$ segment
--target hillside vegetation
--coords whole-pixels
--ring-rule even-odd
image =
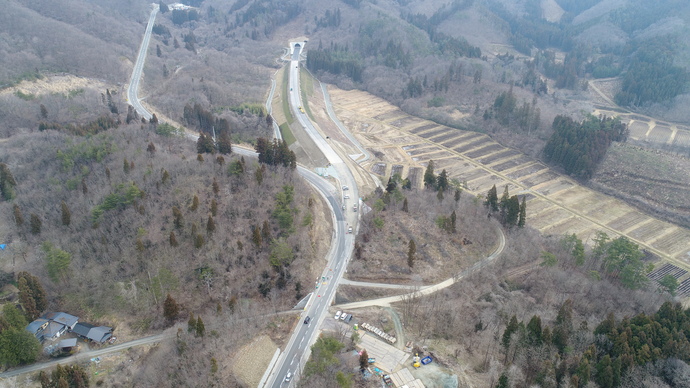
[[[261,166],[255,160],[209,154],[197,156],[193,142],[158,136],[147,126],[122,126],[88,138],[75,137],[52,131],[13,137],[0,145],[2,157],[16,181],[12,200],[2,202],[2,233],[12,258],[1,263],[6,272],[26,270],[40,277],[49,295],[49,309],[64,310],[81,317],[114,323],[127,322],[135,329],[144,331],[164,325],[160,310],[166,294],[170,293],[182,307],[181,317],[217,303],[224,307],[231,301],[262,305],[269,296],[274,308],[289,308],[304,294],[302,284],[308,283],[311,261],[322,253],[323,245],[314,235],[315,225],[323,220],[320,201],[291,169]]]

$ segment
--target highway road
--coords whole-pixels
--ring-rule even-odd
[[[355,179],[345,163],[313,125],[306,114],[299,108],[303,106],[301,99],[299,79],[299,58],[302,47],[295,47],[289,67],[289,104],[299,123],[325,156],[332,168],[336,171],[338,184],[334,187],[316,174],[301,167],[299,173],[318,189],[327,200],[334,213],[334,232],[330,251],[326,259],[327,265],[320,279],[315,279],[315,286],[312,296],[301,317],[301,323],[308,315],[311,319],[309,324],[299,323],[273,369],[273,371],[267,380],[266,386],[277,388],[282,387],[294,386],[299,379],[299,375],[310,354],[310,346],[316,341],[322,322],[329,313],[328,309],[334,300],[338,284],[342,278],[354,246],[354,234],[347,233],[348,226],[352,226],[355,232],[359,213],[353,211],[353,204],[359,205],[359,197]],[[290,382],[283,381],[288,372],[295,376]],[[347,201],[344,197],[346,193],[352,198]],[[349,186],[347,191],[342,191],[342,186]],[[343,213],[343,204],[347,205]]]
[[[138,88],[147,54],[152,30],[156,16],[159,10],[159,6],[155,5],[151,13],[147,26],[132,73],[127,91],[127,95],[128,103],[134,107],[138,114],[148,120],[152,118],[152,114],[146,110],[140,102],[138,96]]]

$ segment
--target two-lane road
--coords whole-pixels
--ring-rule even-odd
[[[127,92],[127,97],[129,104],[133,106],[140,116],[144,117],[148,120],[152,118],[152,114],[146,110],[140,102],[138,96],[138,89],[149,45],[152,30],[156,16],[159,10],[159,6],[154,6],[149,19],[143,40],[142,41],[134,68],[130,80]]]

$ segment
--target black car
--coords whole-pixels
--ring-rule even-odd
[[[309,316],[307,316],[304,321],[304,324],[309,324],[311,319]]]

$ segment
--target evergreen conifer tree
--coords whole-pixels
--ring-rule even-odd
[[[66,226],[69,226],[71,222],[71,213],[65,201],[61,201],[61,216],[62,224]]]

